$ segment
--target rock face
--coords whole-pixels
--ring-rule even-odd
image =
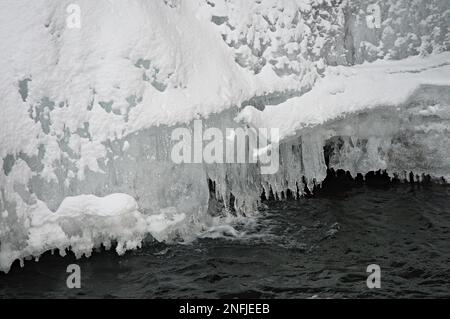
[[[229,210],[247,213],[255,210],[262,192],[282,195],[288,190],[301,196],[305,185],[310,188],[324,180],[326,169],[323,147],[328,145],[333,151],[329,160],[332,167],[363,173],[370,169],[389,169],[399,175],[411,170],[419,175],[431,173],[437,176],[449,176],[448,160],[449,104],[446,85],[425,86],[399,113],[392,114],[387,122],[378,112],[355,115],[305,131],[296,131],[280,144],[280,170],[276,175],[262,176],[259,172],[259,164],[237,165],[174,164],[170,157],[173,144],[171,133],[176,126],[192,127],[192,119],[203,118],[205,126],[221,129],[245,125],[234,120],[244,106],[252,106],[261,111],[302,96],[326,76],[329,67],[351,66],[382,59],[399,60],[413,55],[432,56],[450,50],[449,5],[447,0],[336,1],[332,0],[195,0],[191,1],[163,0],[100,1],[81,0],[73,7],[72,1],[28,1],[3,0],[0,5],[0,30],[1,52],[0,97],[2,112],[0,126],[0,253],[17,252],[17,258],[23,258],[22,250],[30,245],[29,229],[32,220],[42,209],[56,212],[66,197],[87,194],[102,196],[114,193],[127,193],[135,199],[141,212],[147,215],[159,215],[168,211],[186,216],[185,224],[201,224],[206,218],[210,191]],[[364,130],[360,125],[380,121],[391,127],[399,124],[400,129],[390,135],[377,133],[375,129]],[[290,107],[289,112],[301,112]]]
[[[272,65],[277,74],[299,74],[306,71],[304,60],[311,62],[319,62],[318,65],[352,65],[387,57],[391,59],[402,59],[412,55],[437,53],[450,49],[448,24],[449,6],[447,1],[414,1],[400,0],[378,1],[303,1],[245,1],[231,0],[225,5],[220,1],[210,1],[214,14],[212,21],[221,26],[221,32],[226,43],[235,50],[236,62],[258,73],[266,64]]]

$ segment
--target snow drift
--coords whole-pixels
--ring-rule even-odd
[[[115,249],[118,254],[122,254],[127,250],[139,248],[147,233],[160,240],[167,239],[168,228],[181,222],[186,216],[168,212],[157,215],[145,216],[139,212],[137,203],[131,196],[124,194],[112,194],[102,198],[91,195],[82,195],[75,197],[67,197],[61,204],[58,210],[54,213],[41,203],[34,206],[32,215],[27,228],[28,238],[20,250],[8,242],[2,244],[2,253],[0,257],[0,267],[7,270],[15,259],[22,260],[30,256],[38,256],[48,250],[58,249],[61,255],[65,255],[66,249],[71,249],[77,257],[90,256],[92,251],[102,245],[108,249],[115,243]]]
[[[379,3],[381,28],[370,28],[366,22],[370,1],[298,0],[219,0],[99,1],[79,0],[81,28],[68,28],[66,24],[68,1],[23,1],[3,0],[0,5],[0,96],[2,112],[0,125],[0,270],[8,271],[13,261],[54,249],[73,249],[78,255],[87,254],[95,247],[117,242],[118,253],[137,247],[147,233],[160,240],[195,231],[207,221],[211,192],[226,210],[252,214],[257,208],[261,192],[272,192],[280,198],[288,189],[300,196],[305,186],[311,189],[325,178],[327,166],[349,170],[354,174],[380,169],[402,176],[412,171],[419,177],[423,174],[449,179],[449,52],[448,0],[390,0]],[[281,128],[283,137],[280,147],[280,169],[277,174],[261,176],[258,164],[175,165],[170,158],[172,129],[178,126],[190,127],[193,119],[203,118],[206,126],[222,129],[248,126]],[[324,147],[330,150],[325,157]]]

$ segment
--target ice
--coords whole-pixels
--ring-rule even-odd
[[[395,109],[384,108],[370,112],[363,112],[357,115],[332,123],[329,127],[338,139],[330,140],[329,144],[333,150],[330,159],[330,167],[350,171],[354,177],[359,173],[363,175],[370,171],[384,170],[392,176],[396,176],[401,179],[409,179],[409,174],[413,173],[413,180],[420,182],[425,175],[429,175],[436,180],[443,178],[448,182],[450,178],[450,171],[449,166],[450,160],[450,122],[450,87],[425,87],[413,98],[407,108]]]
[[[264,0],[152,1],[80,0],[81,28],[69,28],[66,24],[68,1],[25,1],[5,0],[0,3],[0,98],[2,105],[0,123],[0,270],[8,270],[14,260],[38,255],[50,249],[73,250],[77,256],[88,255],[99,245],[113,245],[119,253],[139,246],[145,236],[169,242],[175,238],[189,239],[195,234],[211,227],[225,234],[233,232],[222,224],[230,216],[249,216],[258,212],[262,195],[279,199],[301,196],[319,186],[326,176],[327,167],[350,171],[352,175],[380,169],[406,178],[410,171],[419,179],[425,174],[449,180],[449,60],[448,0],[424,1],[391,0],[378,3],[383,20],[379,29],[366,25],[367,8],[373,1]],[[201,119],[205,127],[217,128],[226,136],[227,128],[279,128],[282,140],[279,146],[280,169],[274,174],[261,174],[261,163],[225,164],[175,164],[170,155],[175,142],[171,140],[171,132],[180,126],[193,130],[193,120]]]
[[[285,138],[296,133],[299,130],[321,124],[349,114],[377,107],[390,106],[394,108],[406,105],[422,87],[427,86],[443,87],[441,94],[445,96],[450,85],[450,53],[447,52],[424,58],[420,57],[413,57],[400,61],[381,61],[348,67],[341,66],[328,68],[324,77],[317,82],[313,89],[299,97],[292,98],[285,102],[275,105],[267,105],[264,110],[258,110],[251,106],[247,106],[240,114],[238,119],[257,127],[279,127],[281,138]]]
[[[449,181],[449,149],[448,145],[450,92],[450,56],[448,52],[425,58],[414,57],[398,62],[381,61],[358,66],[329,68],[324,76],[313,89],[300,97],[295,97],[281,104],[268,106],[263,110],[258,110],[250,106],[246,107],[236,118],[255,127],[281,127],[281,137],[287,140],[314,136],[316,142],[311,144],[318,149],[304,152],[303,162],[310,166],[304,176],[308,177],[308,172],[314,172],[312,178],[316,178],[320,182],[325,177],[317,172],[317,161],[306,158],[310,156],[323,158],[320,148],[327,145],[332,147],[333,151],[330,160],[330,168],[347,170],[354,176],[372,171],[385,170],[392,175],[404,176],[412,172],[420,178],[424,175],[430,175],[436,179],[443,178]]]
[[[115,249],[118,254],[122,254],[126,251],[140,247],[146,235],[149,234],[158,239],[164,238],[168,228],[180,223],[184,220],[185,215],[172,212],[164,211],[157,215],[146,216],[138,211],[138,206],[134,198],[126,194],[112,194],[101,198],[91,195],[82,195],[74,197],[67,197],[61,204],[57,211],[53,213],[41,202],[37,202],[33,208],[33,215],[28,226],[28,237],[22,242],[2,242],[2,249],[0,253],[0,268],[7,272],[14,260],[18,259],[22,261],[29,256],[39,257],[45,251],[57,249],[63,257],[69,249],[78,257],[91,255],[93,249],[98,248],[102,245],[108,249],[115,243]]]

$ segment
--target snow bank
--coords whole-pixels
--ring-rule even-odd
[[[23,264],[23,259],[33,256],[37,258],[43,253],[50,250],[58,249],[61,256],[66,255],[66,250],[70,250],[79,258],[84,255],[89,257],[94,249],[102,245],[108,249],[115,243],[115,250],[120,255],[126,251],[140,247],[143,240],[148,234],[160,240],[165,239],[170,228],[184,220],[185,215],[167,211],[157,215],[146,216],[139,212],[137,203],[131,196],[124,194],[112,194],[101,198],[91,195],[82,195],[74,197],[67,197],[55,213],[51,212],[41,201],[34,206],[32,217],[28,228],[29,236],[25,243],[19,247],[13,243],[2,243],[2,248],[0,252],[0,269],[7,272],[14,261],[19,259]]]
[[[280,128],[280,135],[282,139],[298,133],[301,129],[310,128],[347,115],[380,107],[397,107],[404,106],[420,87],[425,85],[447,87],[447,91],[450,97],[450,51],[429,57],[413,57],[400,61],[380,61],[349,67],[329,67],[325,73],[325,76],[318,81],[312,90],[299,97],[295,97],[277,105],[267,105],[264,110],[260,111],[251,106],[246,107],[237,117],[237,121],[243,121],[255,127]]]

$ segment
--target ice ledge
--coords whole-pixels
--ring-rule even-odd
[[[378,61],[350,67],[339,66],[328,68],[324,77],[318,81],[312,90],[299,97],[294,97],[281,104],[268,106],[261,112],[252,106],[248,106],[242,110],[236,119],[255,127],[279,128],[281,139],[297,134],[299,130],[316,126],[349,114],[355,113],[379,107],[397,107],[407,104],[420,88],[424,86],[433,86],[448,87],[448,93],[447,100],[450,96],[450,51],[427,57],[413,57],[398,61]]]

